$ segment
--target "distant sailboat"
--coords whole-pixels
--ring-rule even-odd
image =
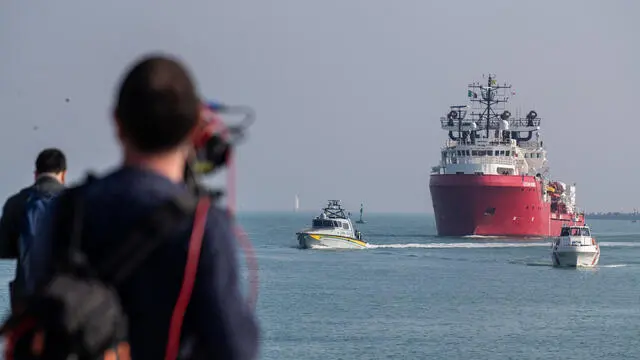
[[[360,212],[360,216],[359,220],[356,221],[356,223],[363,224],[367,222],[363,220],[363,204],[361,204]]]
[[[295,199],[294,210],[296,212],[298,212],[299,208],[299,199],[298,195],[295,195]]]

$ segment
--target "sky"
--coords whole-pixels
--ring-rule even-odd
[[[179,56],[192,71],[202,96],[228,103],[253,106],[258,120],[249,130],[247,141],[237,148],[237,195],[239,211],[291,211],[298,193],[302,210],[319,210],[330,199],[340,199],[354,213],[363,202],[366,211],[433,213],[428,187],[430,168],[437,164],[447,135],[438,124],[451,105],[465,104],[468,84],[491,72],[513,85],[512,109],[535,109],[542,119],[542,134],[547,148],[552,177],[567,183],[577,182],[577,205],[589,211],[640,208],[638,149],[640,126],[635,108],[640,80],[640,23],[635,21],[640,11],[640,2],[634,0],[442,1],[412,0],[180,0],[118,0],[91,2],[84,0],[31,1],[5,0],[0,6],[0,141],[1,161],[0,197],[7,196],[33,180],[33,161],[42,147],[57,146],[67,153],[71,180],[79,180],[87,170],[105,172],[118,165],[120,158],[111,118],[115,92],[124,70],[145,53],[161,51]],[[225,184],[221,173],[212,184]]]

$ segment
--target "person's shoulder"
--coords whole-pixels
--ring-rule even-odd
[[[88,187],[88,195],[98,197],[107,197],[117,199],[155,203],[156,201],[165,199],[181,192],[182,188],[177,184],[165,177],[148,170],[128,167],[116,169],[116,170],[92,181]]]
[[[19,206],[23,206],[27,199],[31,191],[33,191],[34,187],[33,184],[29,186],[25,187],[16,192],[9,196],[5,202],[4,207],[5,209],[14,207]]]
[[[235,222],[233,216],[228,210],[223,208],[220,204],[213,202],[209,208],[205,230],[206,241],[208,242],[212,248],[226,252],[235,248],[235,233],[234,235]]]

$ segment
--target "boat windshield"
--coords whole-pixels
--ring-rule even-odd
[[[322,219],[314,219],[312,224],[313,228],[323,228],[332,227],[330,228],[336,227],[340,227],[340,225],[337,221]]]
[[[566,227],[562,229],[560,237],[561,236],[590,236],[590,232],[589,228],[583,227]]]

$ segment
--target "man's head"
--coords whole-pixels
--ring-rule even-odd
[[[182,156],[182,168],[189,140],[199,120],[200,108],[200,101],[189,73],[177,60],[167,56],[156,55],[143,58],[130,69],[121,84],[114,113],[119,137],[125,151],[125,162],[154,167],[164,167],[159,164],[149,165],[150,161],[162,162],[161,159],[175,161]]]
[[[56,148],[49,148],[40,152],[35,163],[35,177],[37,178],[43,175],[51,176],[57,178],[61,183],[65,182],[66,173],[67,169],[66,158],[63,152]]]

